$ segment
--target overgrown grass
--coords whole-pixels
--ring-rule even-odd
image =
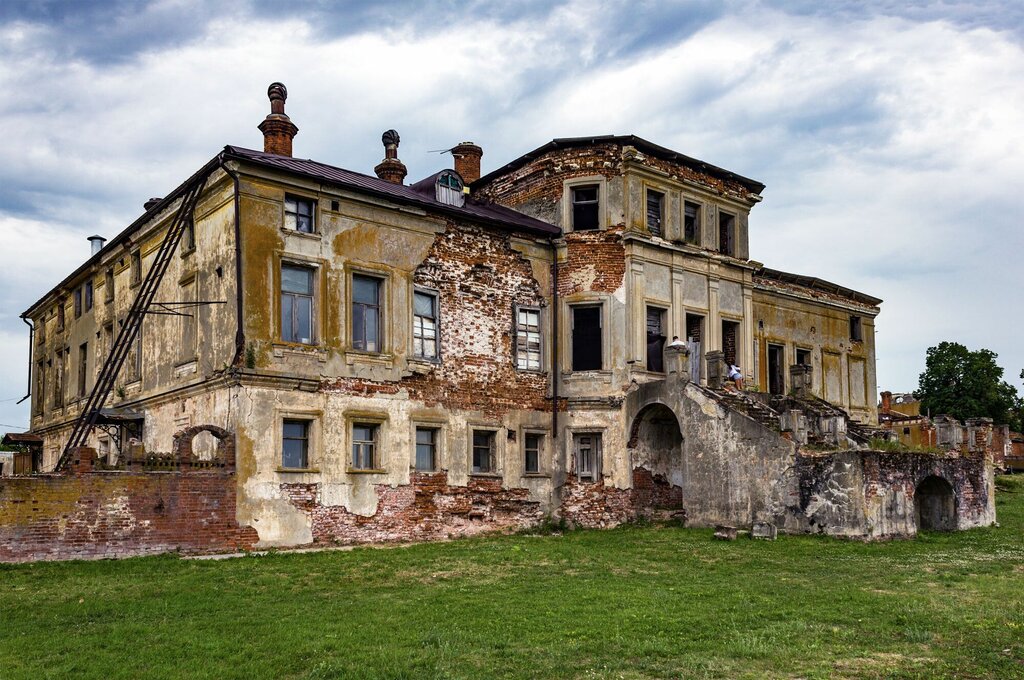
[[[658,526],[486,538],[397,548],[272,555],[213,562],[163,557],[119,561],[0,566],[0,678],[21,678],[645,678],[1024,677],[1024,483],[1004,477],[997,502],[1001,527],[953,534],[925,534],[915,540],[868,544],[815,537],[781,537],[777,542],[711,541],[711,531]]]

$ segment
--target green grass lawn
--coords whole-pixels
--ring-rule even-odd
[[[217,561],[182,560],[171,556],[128,560],[0,566],[0,678],[228,678],[367,678],[974,677],[1024,678],[1024,483],[1002,479],[997,504],[1001,527],[953,534],[928,534],[911,541],[866,544],[817,537],[785,536],[774,542],[713,542],[710,530],[632,526],[610,531],[578,531],[559,536],[506,536],[395,548],[274,555]]]

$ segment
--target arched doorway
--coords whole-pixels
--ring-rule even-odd
[[[957,529],[956,503],[955,493],[949,482],[940,477],[932,475],[925,478],[917,487],[915,494],[915,511],[918,531],[953,531]]]
[[[630,450],[634,484],[634,502],[638,510],[645,515],[648,510],[675,510],[683,508],[682,486],[683,482],[683,438],[676,415],[671,409],[661,403],[653,403],[641,409],[632,423],[628,445]]]

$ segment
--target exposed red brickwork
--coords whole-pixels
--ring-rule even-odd
[[[441,315],[441,353],[444,361],[425,374],[407,377],[399,383],[381,383],[352,379],[339,379],[324,383],[321,389],[356,394],[396,393],[405,388],[411,398],[452,409],[477,410],[499,419],[511,410],[550,410],[547,374],[516,370],[514,347],[515,334],[514,311],[517,304],[545,308],[546,303],[528,260],[512,249],[508,235],[495,230],[461,225],[451,226],[437,237],[427,257],[414,273],[414,284],[439,292]]]
[[[218,552],[250,548],[259,540],[254,529],[236,523],[236,478],[233,469],[146,472],[106,471],[88,471],[96,454],[90,449],[75,457],[77,474],[71,473],[0,479],[0,561],[19,561],[130,556],[179,550],[194,553]]]
[[[559,294],[565,296],[588,291],[611,293],[622,287],[625,273],[625,249],[621,241],[622,227],[614,227],[607,230],[574,232],[565,235],[566,255],[564,262],[559,263]]]
[[[295,506],[310,516],[314,543],[356,543],[421,540],[472,535],[488,531],[516,529],[535,525],[544,518],[538,503],[529,500],[527,489],[503,489],[499,478],[471,477],[467,486],[449,486],[446,472],[433,473],[413,473],[409,486],[377,485],[378,505],[376,513],[368,517],[354,514],[339,506],[323,506],[318,503],[319,484],[282,484],[281,489]]]
[[[653,474],[647,469],[638,467],[633,469],[633,505],[640,514],[649,509],[680,509],[684,508],[682,488],[671,484],[664,475]]]
[[[574,475],[569,475],[562,489],[560,516],[571,525],[588,528],[603,528],[612,527],[631,520],[635,517],[635,513],[631,490],[606,486],[603,481],[595,482],[582,482],[577,480]]]

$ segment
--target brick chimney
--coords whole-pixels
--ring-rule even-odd
[[[483,152],[481,147],[471,142],[462,142],[450,150],[454,158],[454,168],[459,174],[467,185],[479,179],[481,175],[481,160]]]
[[[882,391],[881,394],[881,404],[880,411],[887,413],[891,411],[892,399],[892,393],[889,391]]]
[[[271,112],[258,127],[264,136],[264,151],[267,153],[292,157],[292,140],[299,130],[285,113],[285,101],[287,97],[287,89],[281,82],[275,82],[268,87],[268,94],[271,104]]]
[[[407,174],[407,169],[404,163],[398,159],[398,149],[400,138],[396,130],[391,129],[384,132],[382,136],[382,142],[385,148],[385,158],[374,169],[377,176],[386,181],[397,184],[402,184]]]

